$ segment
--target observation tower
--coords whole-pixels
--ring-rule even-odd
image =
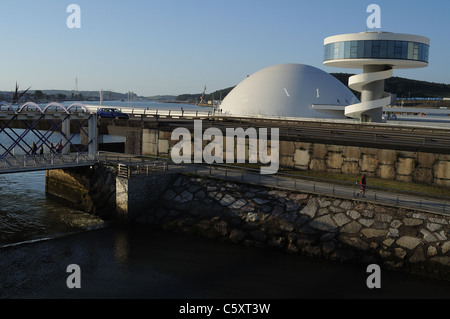
[[[393,76],[393,69],[401,69],[420,68],[428,66],[430,40],[423,36],[385,32],[370,31],[358,33],[338,35],[329,37],[324,40],[324,65],[343,68],[363,69],[363,73],[350,77],[348,85],[352,89],[361,93],[361,101],[357,104],[348,105],[345,109],[345,115],[363,122],[382,122],[383,107],[391,104],[391,95],[384,92],[384,80]]]

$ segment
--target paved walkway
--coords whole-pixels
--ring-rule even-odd
[[[201,176],[208,176],[234,182],[244,182],[250,184],[289,190],[295,190],[319,195],[332,196],[345,199],[368,202],[384,205],[434,213],[437,214],[450,215],[450,197],[433,198],[431,195],[415,193],[407,194],[407,193],[394,190],[380,190],[367,186],[365,197],[358,196],[361,189],[358,184],[352,185],[335,181],[306,180],[296,176],[284,174],[270,175],[261,175],[258,170],[253,171],[224,165],[218,166],[209,166],[196,164],[186,165],[166,164],[166,161],[157,160],[151,161],[131,156],[127,155],[116,155],[115,159],[112,155],[106,160],[105,155],[101,158],[107,162],[125,163],[133,165],[140,163],[140,167],[148,165],[154,168],[156,164],[160,170],[171,172],[175,171],[180,172],[189,173]]]
[[[440,214],[450,215],[450,198],[435,199],[428,197],[424,194],[421,196],[407,194],[393,191],[383,191],[367,188],[365,197],[359,196],[360,188],[358,184],[353,185],[343,185],[338,182],[325,182],[306,180],[285,175],[262,175],[257,172],[250,172],[245,170],[239,169],[220,167],[215,167],[211,168],[203,166],[186,166],[182,171],[193,173],[202,176],[209,176],[230,181],[241,182],[275,188],[300,191],[310,193],[360,201],[369,202],[385,205],[429,212]]]

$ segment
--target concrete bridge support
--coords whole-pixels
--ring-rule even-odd
[[[60,201],[78,210],[86,212],[100,217],[105,220],[112,220],[115,214],[116,199],[115,180],[116,173],[114,169],[99,165],[95,165],[90,167],[85,167],[50,170],[46,171],[46,193],[47,197]]]
[[[100,217],[105,220],[118,223],[126,223],[136,221],[139,217],[141,213],[158,201],[161,195],[170,185],[178,174],[174,173],[167,173],[159,172],[148,175],[139,175],[135,176],[131,175],[119,176],[117,169],[100,165],[89,167],[50,170],[46,172],[46,193],[48,197],[64,202],[74,208]]]
[[[131,176],[130,178],[118,176],[116,179],[116,213],[115,218],[116,222],[123,223],[138,221],[141,214],[158,202],[162,194],[173,182],[177,175],[178,174],[166,173],[154,173],[148,176]]]

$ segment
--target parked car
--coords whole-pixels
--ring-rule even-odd
[[[98,117],[103,118],[108,118],[117,119],[115,118],[122,119],[129,119],[129,115],[126,113],[121,112],[119,109],[113,108],[101,108],[97,110]]]

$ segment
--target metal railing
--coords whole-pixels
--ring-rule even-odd
[[[418,209],[435,213],[450,214],[450,197],[391,188],[367,185],[364,197],[360,193],[361,188],[358,182],[353,183],[335,180],[313,177],[304,175],[279,172],[272,175],[261,175],[259,169],[255,169],[221,164],[174,164],[170,159],[150,156],[141,157],[112,153],[99,152],[98,161],[106,164],[118,164],[123,167],[127,166],[130,170],[127,176],[142,174],[149,174],[153,172],[174,172],[218,178],[225,180],[282,189],[300,191],[317,194],[357,200],[372,201],[380,204],[413,209]]]
[[[80,153],[71,153],[69,154],[49,154],[27,155],[11,155],[3,157],[0,157],[0,172],[4,172],[22,170],[27,170],[46,169],[56,167],[65,167],[82,165],[87,164],[94,164],[97,160],[96,154]]]

